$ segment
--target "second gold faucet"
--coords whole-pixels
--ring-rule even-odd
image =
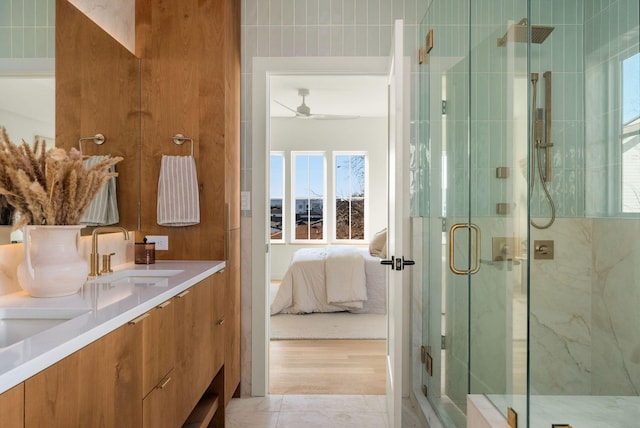
[[[98,239],[98,235],[105,233],[122,232],[125,240],[129,240],[129,232],[124,228],[116,226],[108,226],[106,227],[98,227],[93,230],[92,235],[92,250],[90,258],[90,271],[89,276],[94,277],[98,276],[102,273],[100,270],[99,262]],[[110,256],[115,253],[111,253],[109,256],[109,260],[102,272],[111,272],[110,263]],[[104,260],[102,264],[105,264]]]

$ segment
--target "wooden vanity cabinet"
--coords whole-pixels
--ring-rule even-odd
[[[174,317],[174,309],[173,298],[164,302],[148,312],[149,316],[142,320],[143,332],[143,396],[148,394],[161,383],[174,366],[175,354]]]
[[[227,279],[227,271],[220,271],[46,369],[0,396],[0,427],[92,427],[96,426],[166,428],[178,427],[204,413],[217,426],[224,426],[224,374],[226,315],[225,295]]]
[[[180,426],[177,422],[174,404],[176,399],[176,390],[177,384],[172,370],[161,380],[143,400],[143,428],[173,428]]]
[[[154,428],[168,428],[177,426],[174,405],[176,390],[176,383],[173,371],[175,360],[175,323],[173,298],[164,302],[148,312],[148,316],[142,320],[143,334],[142,342],[143,346],[143,363],[142,378],[144,399],[143,404],[143,427]]]
[[[19,428],[24,427],[24,384],[22,383],[1,394],[0,395],[0,428]]]
[[[224,348],[221,344],[224,339],[224,305],[222,281],[224,277],[224,273],[218,273],[205,279],[188,290],[175,298],[175,307],[176,363],[175,367],[176,381],[176,399],[175,404],[177,421],[181,424],[186,421],[196,404],[206,392],[215,376],[222,367],[224,355]]]
[[[229,257],[227,261],[226,275],[225,310],[226,325],[224,346],[225,350],[225,376],[224,380],[225,386],[225,406],[234,395],[239,395],[239,388],[241,373],[240,339],[241,335],[240,326],[241,309],[240,282],[240,230],[236,229],[229,232]]]
[[[142,395],[142,323],[124,325],[25,381],[25,427],[92,427],[96,426],[127,427],[142,426],[142,408],[140,404]]]

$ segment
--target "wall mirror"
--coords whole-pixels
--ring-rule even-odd
[[[79,148],[79,140],[99,133],[105,135],[105,144],[97,145],[91,140],[82,141],[83,153],[89,156],[111,155],[125,158],[116,167],[118,174],[116,189],[119,220],[117,224],[130,229],[139,229],[140,105],[140,60],[92,20],[66,0],[36,0],[34,10],[26,10],[12,15],[9,23],[0,23],[8,26],[12,35],[12,44],[3,51],[0,47],[0,90],[3,94],[0,110],[0,125],[5,125],[13,142],[18,143],[23,139],[29,143],[42,138],[50,145],[65,148]],[[10,243],[11,226],[0,225],[0,244]],[[82,233],[90,233],[90,226]]]

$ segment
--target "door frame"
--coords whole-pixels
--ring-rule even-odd
[[[268,168],[265,161],[269,158],[268,134],[270,134],[269,107],[269,77],[277,75],[300,74],[378,75],[385,76],[388,72],[388,57],[253,57],[251,113],[252,124],[251,131],[252,163],[251,224],[251,396],[267,396],[269,389],[268,379],[269,367],[269,326],[270,320],[268,279],[270,278],[269,255],[267,199]],[[404,334],[408,337],[408,331]]]

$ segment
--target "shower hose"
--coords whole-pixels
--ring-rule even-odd
[[[533,86],[532,107],[531,134],[531,169],[530,194],[530,201],[532,198],[535,184],[536,172],[536,166],[537,164],[538,173],[544,193],[551,209],[551,216],[549,221],[543,225],[538,224],[531,218],[531,225],[538,229],[547,229],[554,223],[556,215],[556,208],[548,189],[546,179],[543,173],[542,167],[541,156],[537,152],[539,148],[538,140],[536,141],[535,129],[537,98],[537,89],[538,73],[531,73],[531,81]],[[545,161],[549,162],[552,160],[548,159]]]

